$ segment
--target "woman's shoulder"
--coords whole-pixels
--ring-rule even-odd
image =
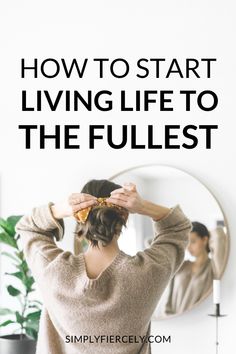
[[[185,260],[180,267],[178,271],[178,272],[182,271],[186,271],[191,269],[192,265],[192,261],[188,260]]]

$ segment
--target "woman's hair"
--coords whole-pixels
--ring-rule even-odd
[[[192,228],[191,232],[193,232],[197,233],[198,236],[203,239],[205,237],[209,238],[208,239],[207,246],[206,244],[206,249],[208,253],[210,252],[209,243],[210,234],[206,226],[203,224],[199,222],[195,221],[196,222],[192,222]]]
[[[98,247],[98,241],[101,241],[103,246],[108,245],[112,240],[115,235],[120,235],[123,226],[127,227],[126,226],[126,222],[128,217],[128,210],[123,209],[119,209],[115,207],[97,206],[93,206],[89,213],[87,220],[84,224],[80,223],[77,224],[76,233],[79,237],[84,237],[91,242],[92,246]],[[121,188],[121,186],[110,181],[106,180],[97,180],[93,179],[86,183],[84,187],[82,188],[81,193],[86,193],[94,196],[98,198],[100,197],[102,198],[109,197],[111,192],[116,189]]]

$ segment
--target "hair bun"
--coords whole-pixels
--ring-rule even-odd
[[[128,218],[128,210],[125,215],[124,211],[114,207],[99,207],[94,206],[90,212],[87,220],[85,224],[79,224],[78,236],[85,236],[87,240],[90,240],[93,245],[96,246],[98,245],[98,241],[101,241],[102,245],[105,246],[109,244],[112,240],[115,235],[120,235],[123,226],[126,226],[127,216]]]

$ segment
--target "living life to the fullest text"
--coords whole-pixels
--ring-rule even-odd
[[[40,149],[46,149],[49,143],[54,145],[55,149],[80,149],[80,133],[88,135],[88,149],[95,149],[103,140],[110,149],[120,149],[127,147],[134,149],[193,149],[200,145],[207,149],[211,149],[213,137],[218,128],[218,124],[196,124],[192,121],[184,126],[180,124],[166,124],[162,126],[148,124],[149,114],[158,113],[165,113],[174,116],[176,112],[175,102],[178,102],[178,110],[185,112],[197,111],[202,114],[207,114],[215,110],[218,106],[219,101],[217,93],[210,87],[206,87],[202,90],[193,88],[189,89],[184,88],[177,90],[172,88],[173,80],[210,80],[215,73],[216,58],[187,58],[179,60],[175,58],[170,59],[162,58],[140,58],[131,62],[124,58],[111,59],[107,58],[60,59],[48,58],[41,60],[37,58],[21,58],[21,76],[22,82],[33,79],[35,83],[33,88],[21,90],[21,110],[27,118],[27,123],[19,124],[18,129],[23,135],[25,148],[29,149],[36,145]],[[97,124],[88,124],[88,120],[83,121],[83,111],[94,117],[97,112],[104,112],[105,116],[111,111],[121,114],[142,113],[146,124],[146,132],[143,141],[138,140],[138,123],[122,125],[114,129],[113,124],[101,124],[98,117]],[[55,114],[68,114],[79,111],[74,124],[55,124],[49,128],[44,124],[29,123],[28,114],[33,116],[36,112],[47,113],[53,112],[55,121]],[[139,89],[133,90],[129,88],[117,89],[116,83],[129,78],[148,82],[156,80],[158,89]],[[74,90],[61,87],[51,90],[47,86],[39,89],[37,85],[37,80],[43,80],[46,84],[55,80],[63,83],[67,80],[77,80],[79,89]],[[101,90],[81,88],[81,83],[87,80],[93,75],[94,80],[112,80],[112,87],[105,87]],[[172,83],[169,88],[158,88],[159,80]]]

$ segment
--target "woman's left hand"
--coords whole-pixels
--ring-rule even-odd
[[[106,199],[106,201],[120,206],[125,208],[131,213],[137,213],[142,214],[144,210],[144,201],[139,194],[136,188],[136,185],[132,183],[125,183],[123,187],[112,191],[110,197]]]

